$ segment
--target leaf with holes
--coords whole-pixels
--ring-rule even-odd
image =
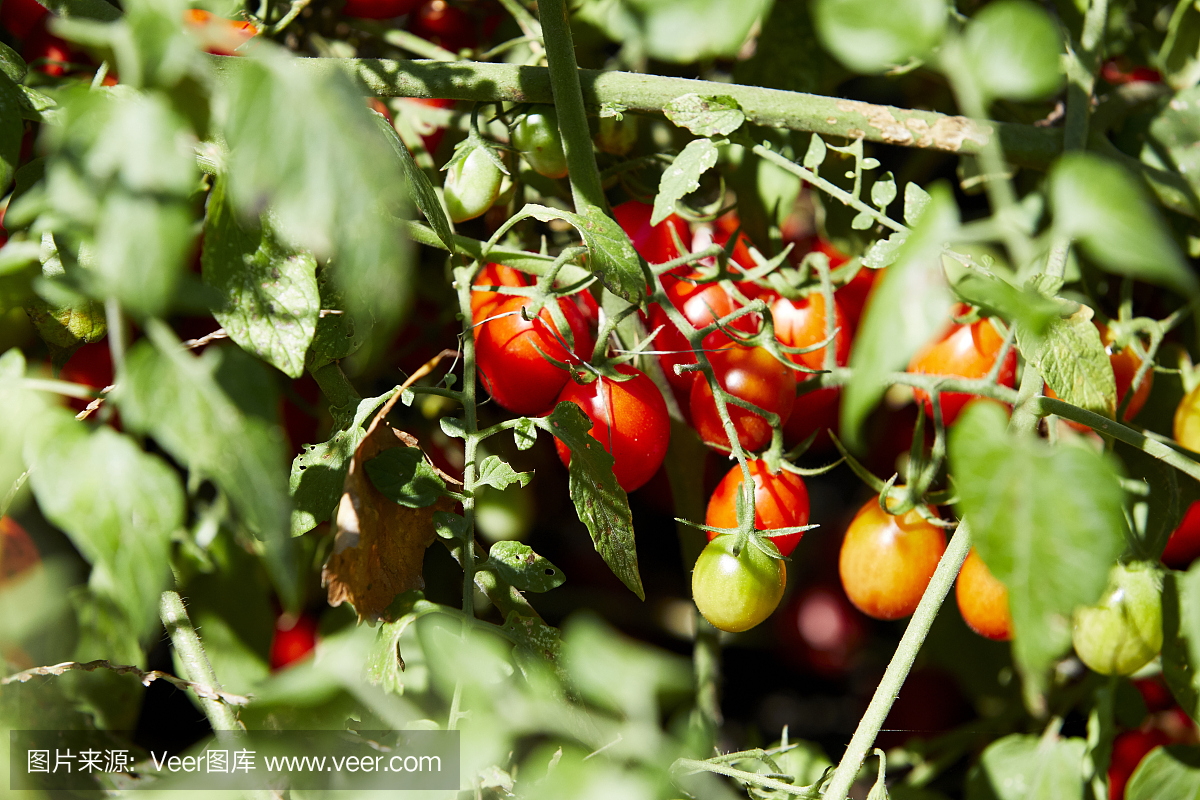
[[[521,591],[544,592],[560,586],[565,580],[563,572],[545,558],[539,555],[526,545],[513,541],[500,541],[491,546],[486,566],[494,569],[498,576]]]

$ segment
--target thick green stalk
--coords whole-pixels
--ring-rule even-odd
[[[692,93],[730,97],[738,103],[750,124],[818,133],[824,136],[840,137],[976,156],[988,142],[998,141],[1011,162],[1024,166],[1045,167],[1061,152],[1061,130],[1020,124],[989,121],[802,93],[707,81],[623,72],[580,69],[577,74],[586,112],[596,114],[606,104],[641,113],[658,113],[673,99]],[[478,62],[444,62],[420,60],[297,58],[295,68],[315,74],[333,71],[346,72],[375,96],[432,97],[464,100],[548,103],[555,101],[549,68]],[[213,56],[219,79],[246,66],[240,58]],[[553,38],[547,30],[547,45]],[[542,2],[543,16],[548,6]]]
[[[566,4],[563,0],[540,0],[539,9],[554,104],[556,109],[576,212],[585,216],[606,213],[607,206],[591,140]]]
[[[170,590],[162,593],[160,600],[160,616],[185,672],[182,678],[220,692],[221,687],[178,593]],[[197,697],[200,704],[214,731],[244,730],[232,708],[219,700]]]
[[[823,795],[824,800],[844,800],[864,760],[870,752],[876,737],[904,682],[936,616],[960,569],[970,547],[970,535],[967,523],[963,521],[959,525],[951,539],[911,619],[875,693]]]

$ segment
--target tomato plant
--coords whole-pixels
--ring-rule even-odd
[[[782,599],[786,578],[784,562],[768,555],[749,543],[738,554],[734,553],[735,535],[723,535],[712,540],[700,554],[692,573],[692,594],[698,610],[715,627],[726,632],[741,632],[756,626],[770,616]]]
[[[1113,566],[1108,587],[1098,605],[1077,609],[1074,620],[1073,643],[1080,660],[1092,670],[1105,675],[1131,675],[1160,653],[1163,641],[1161,591],[1161,577],[1152,565],[1136,564]]]
[[[615,458],[613,469],[618,483],[627,493],[640,488],[657,472],[666,453],[670,437],[670,424],[665,401],[655,385],[646,375],[631,367],[623,365],[616,368],[619,373],[631,377],[623,381],[599,377],[587,384],[581,384],[568,380],[556,402],[573,402],[584,411],[592,422],[591,435]],[[556,441],[557,452],[564,465],[570,465],[570,450],[560,441]]]
[[[455,222],[463,222],[480,216],[490,209],[499,195],[503,174],[486,148],[479,147],[471,150],[466,156],[454,161],[447,167],[444,190],[444,198],[450,218]]]
[[[871,617],[888,620],[901,618],[913,614],[946,546],[945,535],[942,530],[923,518],[915,509],[896,517],[881,510],[877,499],[872,499],[861,508],[846,530],[839,557],[839,572],[846,594],[859,610]]]
[[[766,531],[779,528],[799,527],[809,524],[809,496],[803,480],[799,475],[785,471],[771,474],[765,463],[756,459],[747,462],[754,488],[755,529]],[[724,528],[737,528],[736,498],[742,491],[744,477],[740,465],[734,465],[720,482],[710,498],[706,509],[705,524],[713,527]],[[802,532],[772,537],[772,541],[784,556],[790,555],[803,536]],[[711,542],[718,534],[710,531],[708,535]]]
[[[795,401],[796,382],[793,371],[784,366],[763,347],[734,347],[709,355],[717,382],[726,392],[767,412],[779,415],[782,424],[786,424]],[[718,412],[712,389],[707,380],[698,377],[692,385],[689,401],[690,416],[702,440],[719,449],[729,449],[730,443]],[[759,450],[771,440],[772,428],[765,417],[729,402],[728,411],[741,447],[749,451]]]

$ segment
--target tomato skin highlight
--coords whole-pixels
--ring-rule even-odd
[[[279,670],[308,656],[315,647],[317,638],[317,620],[308,614],[304,614],[295,619],[289,615],[281,615],[276,622],[275,633],[272,640],[269,653],[269,665],[272,671]]]
[[[946,548],[945,533],[938,527],[923,519],[915,509],[899,517],[886,514],[880,507],[877,499],[872,498],[860,510],[847,529],[839,557],[839,573],[847,596],[860,611],[876,619],[893,620],[909,616],[914,612]]]
[[[1196,558],[1200,557],[1200,501],[1194,501],[1187,509],[1182,520],[1176,530],[1172,532],[1161,558],[1164,564],[1174,569],[1186,569]]]
[[[970,379],[983,378],[989,373],[999,356],[1004,340],[986,318],[969,325],[955,324],[939,339],[914,356],[908,368],[909,373],[954,376]],[[940,392],[940,401],[944,424],[952,425],[966,403],[978,395],[955,392]],[[1017,357],[1016,348],[1010,348],[998,372],[998,384],[1012,388],[1015,384]],[[933,419],[932,400],[924,390],[913,389],[914,397],[924,408],[928,418]]]
[[[366,19],[388,19],[408,13],[420,5],[421,0],[347,0],[342,9],[344,15]]]
[[[568,167],[558,126],[558,118],[553,106],[539,105],[532,108],[529,112],[515,127],[512,132],[512,143],[535,171],[548,178],[557,179],[565,177],[568,173]]]
[[[583,361],[590,356],[593,344],[585,321],[575,305],[565,298],[558,301],[574,337],[574,353],[568,352],[559,339],[549,309],[544,308],[532,322],[524,320],[519,311],[530,302],[529,298],[511,297],[493,308],[491,314],[494,318],[480,324],[476,330],[476,360],[481,383],[501,406],[515,414],[537,416],[549,411],[568,379],[568,372],[543,359],[539,351],[558,361]]]
[[[786,578],[786,569],[783,561],[772,558],[748,543],[737,557],[733,555],[732,550],[736,537],[732,535],[722,535],[708,543],[698,558],[692,576],[693,599],[701,613],[714,627],[727,632],[741,632],[756,626],[770,616],[782,599]]]
[[[650,264],[661,264],[675,259],[684,254],[676,247],[671,231],[672,227],[677,232],[681,241],[685,248],[691,248],[691,235],[687,223],[677,215],[673,214],[657,225],[650,224],[653,209],[650,205],[632,199],[613,208],[613,215],[632,242],[636,251]]]
[[[801,476],[785,471],[772,475],[763,460],[750,459],[748,466],[754,486],[755,516],[755,528],[764,531],[772,529],[807,525],[809,520],[809,494]],[[736,498],[741,491],[744,479],[740,465],[735,464],[716,487],[707,505],[705,525],[722,528],[736,528],[738,524],[736,512]],[[770,538],[782,555],[789,556],[803,536],[803,532]],[[709,542],[720,534],[708,532]]]
[[[567,381],[556,402],[572,402],[579,406],[593,422],[591,434],[614,458],[613,470],[618,483],[624,491],[631,492],[642,486],[654,476],[665,457],[670,437],[670,420],[665,401],[655,385],[645,374],[627,365],[619,365],[616,370],[633,378],[622,382],[605,379],[599,379],[582,386],[571,380]],[[571,457],[570,450],[556,438],[555,444],[560,460],[569,467]]]
[[[728,350],[709,354],[717,382],[729,393],[779,416],[782,424],[786,424],[795,401],[796,382],[794,371],[783,365],[762,347],[749,348],[736,346]],[[719,416],[711,387],[702,376],[693,381],[689,402],[691,417],[699,435],[708,445],[721,450],[730,450],[730,444]],[[729,402],[728,411],[742,448],[748,451],[759,450],[771,441],[772,429],[766,419]]]
[[[504,174],[482,148],[477,148],[464,158],[454,163],[447,169],[443,189],[446,208],[452,221],[459,223],[481,216],[493,205],[498,197]]]
[[[1161,651],[1163,640],[1162,617],[1162,583],[1156,567],[1147,563],[1116,564],[1110,572],[1108,587],[1096,605],[1077,609],[1074,616],[1073,645],[1080,660],[1092,671],[1105,675],[1131,675],[1152,660]]]
[[[780,298],[771,306],[775,327],[776,338],[784,345],[800,348],[809,347],[826,340],[826,303],[823,293],[816,291],[806,297],[796,300]],[[848,324],[836,296],[833,301],[836,332],[833,341],[836,365],[843,366],[848,362],[851,338]],[[813,369],[824,369],[824,361],[827,346],[808,353],[785,353],[793,363]]]
[[[1012,621],[1008,600],[1007,586],[994,577],[975,549],[971,548],[956,580],[956,599],[963,619],[975,633],[995,641],[1009,641],[1012,636]]]

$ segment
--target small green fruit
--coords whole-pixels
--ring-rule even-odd
[[[1163,641],[1162,622],[1162,576],[1154,566],[1144,563],[1114,566],[1110,573],[1108,587],[1097,605],[1078,609],[1075,614],[1073,640],[1075,651],[1084,664],[1094,671],[1106,675],[1130,675],[1154,658],[1161,650]]]

